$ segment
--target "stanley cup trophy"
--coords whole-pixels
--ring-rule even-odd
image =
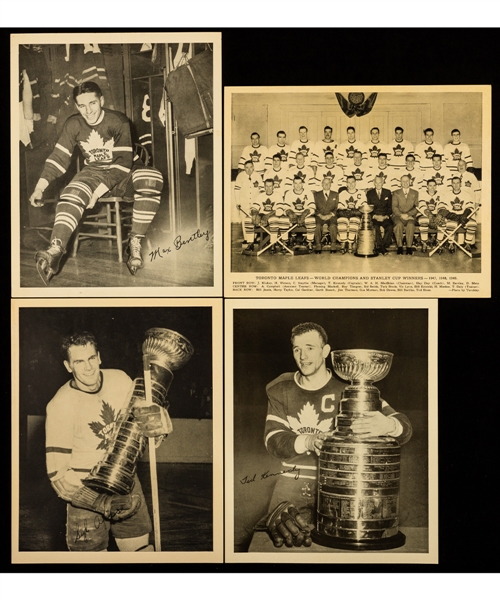
[[[355,256],[366,257],[372,257],[377,256],[375,249],[375,232],[372,221],[371,214],[370,214],[373,210],[373,206],[364,203],[359,209],[362,213],[361,222],[358,234],[357,247]]]
[[[373,384],[386,376],[390,370],[393,354],[383,351],[356,349],[331,352],[334,372],[340,377],[351,382],[342,394],[339,413],[336,418],[336,428],[323,443],[319,458],[317,519],[312,538],[318,544],[331,547],[352,550],[382,550],[403,546],[406,538],[398,529],[400,465],[400,444],[390,436],[364,438],[353,433],[350,427],[353,421],[368,412],[381,411],[382,407],[379,391]]]
[[[133,414],[134,406],[143,404],[146,397],[146,386],[150,381],[146,382],[144,377],[135,378],[133,391],[126,411],[118,425],[109,449],[101,461],[93,468],[91,473],[84,481],[85,485],[101,493],[125,495],[131,493],[138,460],[146,448],[147,439],[140,431]],[[164,408],[168,408],[167,393],[173,378],[173,372],[186,364],[192,356],[194,351],[190,342],[176,331],[160,328],[153,328],[146,331],[142,349],[145,369],[150,371],[152,402]]]

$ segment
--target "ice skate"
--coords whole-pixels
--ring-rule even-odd
[[[141,251],[141,237],[136,235],[130,235],[127,250],[128,257],[127,262],[127,266],[131,274],[135,277],[137,270],[143,267],[143,261]]]
[[[45,285],[48,285],[51,279],[59,270],[60,261],[66,250],[62,246],[61,240],[57,239],[53,239],[50,244],[49,248],[46,250],[40,250],[35,254],[36,266],[38,272]]]

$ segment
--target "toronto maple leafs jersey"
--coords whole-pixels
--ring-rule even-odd
[[[268,155],[265,160],[266,167],[272,167],[272,159],[275,154],[279,154],[281,158],[282,168],[288,168],[289,161],[290,145],[286,144],[283,146],[277,145],[279,144],[275,144],[270,147],[268,151]]]
[[[438,210],[445,209],[450,213],[457,215],[462,215],[467,210],[472,211],[474,208],[474,203],[472,198],[468,192],[462,190],[457,194],[450,190],[443,194],[442,199],[438,207]]]
[[[432,159],[435,153],[443,156],[444,150],[442,145],[434,142],[431,144],[429,144],[425,141],[418,143],[414,150],[415,157],[418,162],[421,169],[432,168]]]
[[[440,169],[429,168],[422,171],[422,176],[421,189],[426,188],[428,181],[432,179],[436,180],[436,188],[443,191],[447,189],[451,186],[451,180],[452,174],[445,166]]]
[[[446,162],[446,167],[455,172],[458,168],[458,163],[461,159],[465,161],[468,168],[473,166],[473,161],[471,155],[469,146],[465,143],[461,142],[456,145],[452,142],[445,145],[444,150],[444,159]]]
[[[418,208],[422,213],[426,214],[425,210],[429,210],[432,215],[437,215],[438,208],[441,204],[441,198],[443,197],[443,193],[435,192],[434,195],[430,195],[427,190],[419,192],[419,197]]]
[[[394,175],[395,170],[388,166],[383,169],[377,166],[372,169],[371,174],[371,185],[368,187],[375,187],[375,177],[382,177],[383,181],[382,187],[390,189],[392,192],[395,188],[393,186],[395,176]]]
[[[244,171],[237,175],[234,188],[235,193],[235,197],[237,204],[241,204],[242,207],[246,212],[250,203],[255,201],[263,187],[262,179],[260,175],[254,172],[250,175],[249,175]]]
[[[263,178],[263,183],[268,179],[273,179],[273,186],[275,190],[280,192],[283,196],[286,181],[287,171],[284,167],[277,171],[272,168],[265,171]]]
[[[314,172],[312,168],[307,166],[300,168],[294,165],[289,168],[286,173],[285,189],[292,187],[294,178],[297,176],[301,178],[304,184],[312,188],[311,183],[317,183],[314,181],[315,177]]]
[[[244,170],[244,163],[250,160],[253,162],[254,168],[254,172],[258,173],[263,174],[266,168],[265,160],[268,155],[268,150],[266,146],[261,145],[256,148],[251,145],[245,147],[240,157],[238,167],[239,169]]]
[[[120,411],[125,410],[132,390],[133,381],[121,370],[103,369],[100,389],[95,392],[87,392],[77,389],[73,379],[61,387],[47,406],[46,431],[46,460],[48,476],[53,482],[63,478],[70,484],[77,485],[88,475],[92,468],[102,459],[108,448],[119,419]]]
[[[400,142],[398,142],[394,139],[387,145],[388,149],[388,159],[392,167],[399,168],[403,168],[407,165],[405,161],[408,154],[412,154],[414,150],[414,146],[411,142],[407,140],[403,140]]]
[[[470,172],[466,171],[462,173],[455,171],[453,173],[453,177],[460,177],[461,181],[462,189],[468,191],[473,197],[478,204],[481,199],[481,186],[478,180],[474,174]]]
[[[365,193],[357,189],[351,193],[346,189],[339,194],[339,198],[338,211],[353,210],[359,210],[361,206],[367,202],[366,195]]]
[[[297,437],[303,434],[307,435],[333,431],[335,427],[335,418],[339,412],[342,391],[346,385],[332,376],[324,386],[317,390],[307,390],[298,384],[298,373],[284,373],[267,385],[268,407],[265,429],[264,442],[269,453],[282,461],[284,476],[296,477],[298,470],[300,478],[316,479],[317,461],[315,453],[308,451],[302,454],[297,454],[295,444]],[[411,437],[411,425],[406,416],[396,412],[386,401],[382,400],[382,413],[387,416],[394,416],[402,426],[402,432],[397,438],[402,445]]]
[[[347,186],[347,176],[354,176],[356,180],[356,188],[363,191],[373,187],[373,174],[374,172],[372,168],[368,166],[366,162],[359,166],[352,164],[344,169],[343,185]]]
[[[298,193],[291,189],[286,190],[284,195],[283,202],[286,206],[285,211],[290,209],[298,215],[302,215],[307,210],[309,210],[308,216],[315,213],[315,207],[314,194],[308,187],[304,186],[302,192]]]
[[[341,167],[335,166],[330,168],[325,165],[318,167],[316,174],[316,181],[317,179],[316,187],[318,190],[322,190],[322,182],[325,177],[329,177],[331,180],[331,189],[336,192],[343,185],[343,181],[344,173]]]
[[[332,140],[328,142],[322,140],[315,143],[313,150],[313,164],[316,166],[323,166],[326,164],[325,157],[325,152],[333,152],[334,162],[337,162],[337,151],[338,145],[336,141]]]
[[[295,140],[291,145],[290,149],[289,160],[292,167],[296,164],[296,158],[297,152],[301,152],[305,158],[305,165],[308,166],[312,164],[313,160],[313,154],[314,142],[310,140],[303,142],[299,140]]]
[[[337,164],[344,168],[351,165],[353,161],[355,151],[361,152],[363,162],[367,157],[365,144],[360,141],[349,142],[348,140],[344,142],[340,143],[337,149]]]
[[[267,195],[264,191],[259,194],[254,205],[257,209],[260,214],[264,215],[268,215],[276,212],[276,206],[280,203],[282,199],[282,194],[277,190],[270,195]]]
[[[404,174],[410,178],[410,188],[418,190],[424,188],[423,181],[423,175],[421,170],[416,166],[410,170],[405,167],[403,168],[393,168],[390,177],[390,189],[393,191],[397,189],[401,188],[401,178]]]
[[[390,161],[391,152],[388,145],[380,141],[376,143],[370,141],[365,144],[367,164],[373,167],[377,167],[378,163],[378,155],[381,153],[386,153]]]
[[[94,125],[89,125],[79,113],[68,118],[53,151],[47,159],[40,178],[46,179],[49,183],[64,174],[69,167],[75,146],[78,145],[85,159],[84,164],[108,172],[105,184],[110,190],[129,174],[133,165],[133,150],[129,122],[126,116],[116,111],[105,109],[102,113],[102,117],[99,123]]]

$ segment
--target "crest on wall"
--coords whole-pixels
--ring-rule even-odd
[[[366,98],[364,93],[358,92],[352,92],[354,93],[349,93],[347,99],[341,93],[336,93],[336,97],[343,112],[350,118],[354,116],[363,116],[369,113],[373,107],[378,93],[372,93]]]

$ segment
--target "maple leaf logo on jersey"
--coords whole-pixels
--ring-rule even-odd
[[[96,162],[111,162],[114,145],[114,141],[112,138],[105,143],[102,136],[97,131],[93,129],[88,137],[86,142],[84,141],[79,142],[86,157],[89,163]]]
[[[334,148],[333,148],[329,146],[327,146],[327,147],[323,149],[324,154],[326,154],[328,152],[332,152],[332,153],[334,152]]]
[[[377,158],[380,151],[380,149],[375,145],[371,148],[369,148],[369,153],[371,158]]]
[[[294,175],[301,178],[303,183],[305,183],[306,177],[307,175],[301,171],[299,171]]]
[[[471,187],[472,182],[469,180],[470,181],[466,181],[465,184],[466,187]]]
[[[428,209],[432,212],[434,212],[436,207],[435,201],[434,199],[432,200],[427,202]]]
[[[332,427],[333,418],[325,419],[320,420],[320,416],[311,403],[307,402],[297,414],[297,418],[288,416],[287,419],[290,426],[293,431],[299,434],[310,434],[330,431]]]
[[[281,157],[281,161],[283,162],[287,162],[288,157],[288,153],[283,150],[282,149],[279,153]]]
[[[352,172],[352,176],[354,176],[355,177],[357,181],[359,181],[363,179],[364,171],[361,171],[358,166],[358,168],[353,171]]]
[[[279,189],[281,185],[282,179],[280,179],[276,174],[273,179],[273,185],[274,189]]]
[[[356,147],[355,149],[352,145],[350,147],[346,149],[346,154],[348,158],[352,159],[355,151],[356,151]]]
[[[387,177],[387,173],[385,173],[382,171],[381,171],[375,175],[374,178],[375,180],[375,177],[379,177],[383,179],[383,184],[387,183],[386,182]]]
[[[256,149],[255,151],[249,154],[250,158],[252,161],[253,162],[260,162],[261,153],[258,153]]]
[[[324,174],[324,177],[328,177],[329,178],[333,181],[335,177],[335,173],[334,175],[331,171],[329,171]]]
[[[352,209],[355,208],[356,202],[356,200],[352,197],[354,196],[350,196],[347,201],[347,204],[348,208]]]
[[[98,450],[102,449],[107,450],[114,432],[116,426],[117,414],[111,406],[106,402],[104,400],[100,416],[103,422],[102,423],[95,421],[89,423],[89,426],[93,433],[101,440],[97,448]]]
[[[402,157],[404,155],[405,147],[403,147],[399,144],[396,145],[398,146],[393,147],[393,152],[394,156],[398,157]]]
[[[456,149],[452,152],[451,157],[452,155],[452,160],[457,161],[461,160],[462,152],[457,149]]]
[[[263,207],[265,212],[269,212],[272,211],[274,204],[274,202],[270,202],[272,201],[268,198],[262,204]]]
[[[301,152],[304,156],[305,157],[307,157],[309,153],[309,147],[308,147],[303,144],[301,148],[300,146],[297,150],[297,152]]]
[[[462,201],[459,197],[455,197],[455,198],[452,202],[452,204],[453,210],[457,211],[461,211],[463,206],[463,199]]]
[[[431,145],[429,148],[425,149],[425,155],[427,159],[432,159],[435,153],[435,150],[434,150]]]
[[[436,170],[433,176],[436,182],[436,185],[443,185],[444,179],[443,175]]]
[[[259,186],[259,183],[256,179],[253,183],[253,187],[256,188],[260,187]]]
[[[295,209],[295,211],[300,212],[301,212],[304,210],[305,206],[304,201],[300,198],[293,202],[293,205]]]

